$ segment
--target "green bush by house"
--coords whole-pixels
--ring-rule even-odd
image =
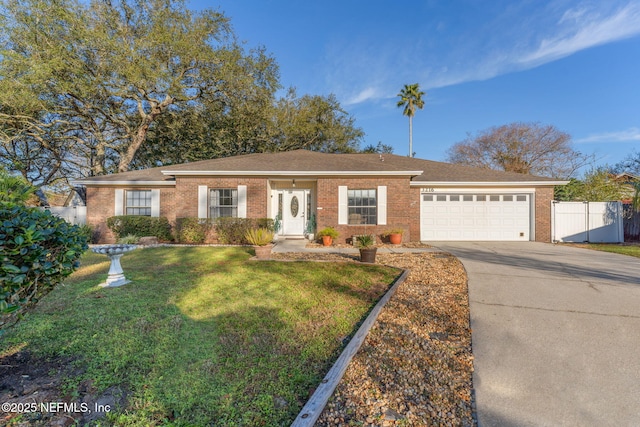
[[[173,240],[171,226],[166,217],[154,217],[131,215],[124,215],[111,217],[107,219],[107,227],[115,234],[118,239],[128,235],[134,235],[139,237],[148,236],[155,236],[161,241],[169,241]]]
[[[214,231],[214,222],[211,220],[192,217],[185,218],[178,218],[176,221],[175,233],[177,242],[188,244],[200,244],[205,243],[211,240],[211,235]]]
[[[78,259],[88,247],[86,233],[82,232],[78,226],[72,225],[61,218],[53,216],[50,212],[11,203],[0,203],[0,247],[2,251],[0,255],[0,327],[12,322],[17,315],[36,302],[76,269],[79,265]]]
[[[250,229],[266,228],[273,231],[274,225],[273,220],[269,218],[238,218],[224,217],[215,219],[215,229],[219,242],[225,244],[249,244],[245,236]]]

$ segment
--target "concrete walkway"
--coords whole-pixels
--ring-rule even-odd
[[[474,361],[474,385],[480,426],[640,426],[640,259],[631,257],[565,246],[528,242],[488,242],[484,243],[428,242],[453,254],[462,261],[468,273]]]

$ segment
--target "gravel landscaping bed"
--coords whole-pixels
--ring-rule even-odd
[[[454,256],[442,253],[406,253],[402,254],[378,254],[377,263],[411,269],[409,276],[384,308],[359,351],[353,359],[316,425],[323,426],[346,425],[371,426],[476,426],[472,397],[472,379],[473,363],[466,274],[462,265]],[[272,255],[276,259],[294,259],[340,261],[358,260],[358,256],[340,254],[284,253]]]

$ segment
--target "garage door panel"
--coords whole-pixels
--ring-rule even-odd
[[[421,197],[421,240],[529,240],[530,220],[530,194],[498,194],[482,195],[438,194]]]

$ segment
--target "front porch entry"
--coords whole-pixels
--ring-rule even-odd
[[[282,235],[288,237],[303,237],[305,233],[307,219],[309,213],[310,191],[305,189],[287,189],[279,193],[279,199],[282,195],[282,204],[279,203],[279,211],[282,221]]]

